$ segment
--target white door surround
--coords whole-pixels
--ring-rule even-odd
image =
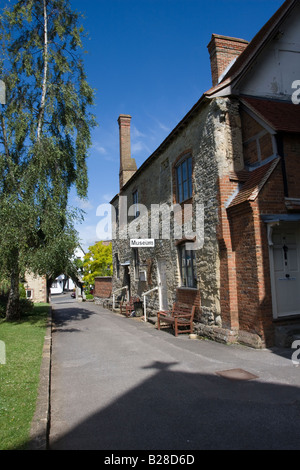
[[[273,318],[276,319],[300,315],[300,224],[295,222],[280,222],[278,221],[268,225],[269,231],[269,242],[270,266],[273,310]]]

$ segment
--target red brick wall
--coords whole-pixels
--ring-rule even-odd
[[[294,198],[300,198],[300,183],[299,185],[300,177],[300,136],[291,134],[284,137],[284,150],[287,176],[289,193],[289,197]]]
[[[94,292],[94,296],[101,298],[108,298],[111,296],[112,290],[112,278],[110,277],[96,277],[95,280]]]
[[[220,223],[217,234],[219,243],[220,271],[220,295],[222,323],[224,327],[258,334],[266,344],[271,344],[273,331],[273,321],[269,263],[269,255],[267,235],[267,227],[261,219],[261,214],[280,213],[286,213],[284,198],[282,170],[280,162],[255,201],[243,203],[226,210],[225,203],[238,185],[229,179],[228,175],[219,180],[219,208]]]
[[[212,80],[213,86],[217,85],[218,79],[226,69],[233,60],[235,58],[241,54],[247,46],[248,42],[242,39],[233,38],[219,35],[213,34],[210,43],[208,44],[208,48],[210,55],[211,64]]]
[[[267,227],[261,218],[262,214],[275,214],[286,213],[281,166],[279,162],[277,167],[255,201],[243,203],[230,209],[228,215],[230,226],[230,240],[226,239],[226,250],[220,251],[221,255],[222,319],[233,316],[232,310],[236,308],[238,313],[238,325],[240,330],[258,334],[267,346],[272,345],[274,329],[273,318],[269,252],[267,236]],[[236,291],[230,280],[230,272],[234,272],[236,277]]]
[[[260,284],[263,280],[260,278],[261,268],[261,264],[257,258],[261,258],[260,253],[261,248],[256,240],[257,234],[257,224],[260,225],[253,209],[253,204],[245,203],[230,210],[230,218],[232,241],[232,248],[235,254],[236,274],[237,305],[239,320],[239,329],[245,331],[261,335],[263,334],[259,309],[260,303]]]
[[[237,182],[230,181],[229,176],[227,175],[219,180],[219,217],[220,223],[217,231],[217,235],[219,244],[220,270],[220,302],[223,326],[232,329],[238,329],[239,327],[238,312],[236,276],[235,253],[232,247],[231,230],[230,223],[225,206],[225,204],[229,197],[233,194],[237,187]]]
[[[258,155],[257,140],[248,140],[258,136],[261,133],[266,132],[264,128],[254,119],[245,111],[241,110],[242,129],[243,141],[244,160],[245,164],[253,164],[258,162]],[[273,150],[272,139],[271,134],[267,133],[260,136],[258,140],[261,156],[262,161],[267,158],[273,155]]]

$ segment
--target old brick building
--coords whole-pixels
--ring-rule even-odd
[[[175,300],[197,306],[195,329],[201,334],[217,340],[229,342],[238,341],[257,347],[270,346],[276,343],[287,344],[300,329],[300,103],[300,0],[287,0],[249,44],[244,40],[214,34],[208,46],[210,56],[213,87],[205,93],[153,154],[137,169],[130,151],[130,115],[119,116],[120,140],[120,191],[111,202],[113,209],[113,258],[114,264],[113,291],[128,284],[132,296],[159,287],[148,298],[148,308],[153,311],[170,307]],[[153,247],[130,245],[130,239],[154,239]]]

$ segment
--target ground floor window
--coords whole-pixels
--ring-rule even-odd
[[[182,244],[178,246],[179,258],[180,267],[181,281],[181,286],[186,287],[196,288],[197,286],[196,263],[195,250],[187,249],[188,244]]]
[[[26,298],[28,299],[32,299],[33,297],[33,293],[32,289],[27,289],[26,292]]]

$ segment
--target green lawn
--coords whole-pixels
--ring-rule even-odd
[[[49,304],[36,304],[32,312],[22,316],[21,322],[10,323],[0,318],[0,338],[2,350],[0,357],[0,400],[0,450],[20,450],[25,448],[28,442],[31,424],[35,410],[38,390],[40,368],[49,308]],[[5,360],[3,360],[3,345],[5,345]]]

